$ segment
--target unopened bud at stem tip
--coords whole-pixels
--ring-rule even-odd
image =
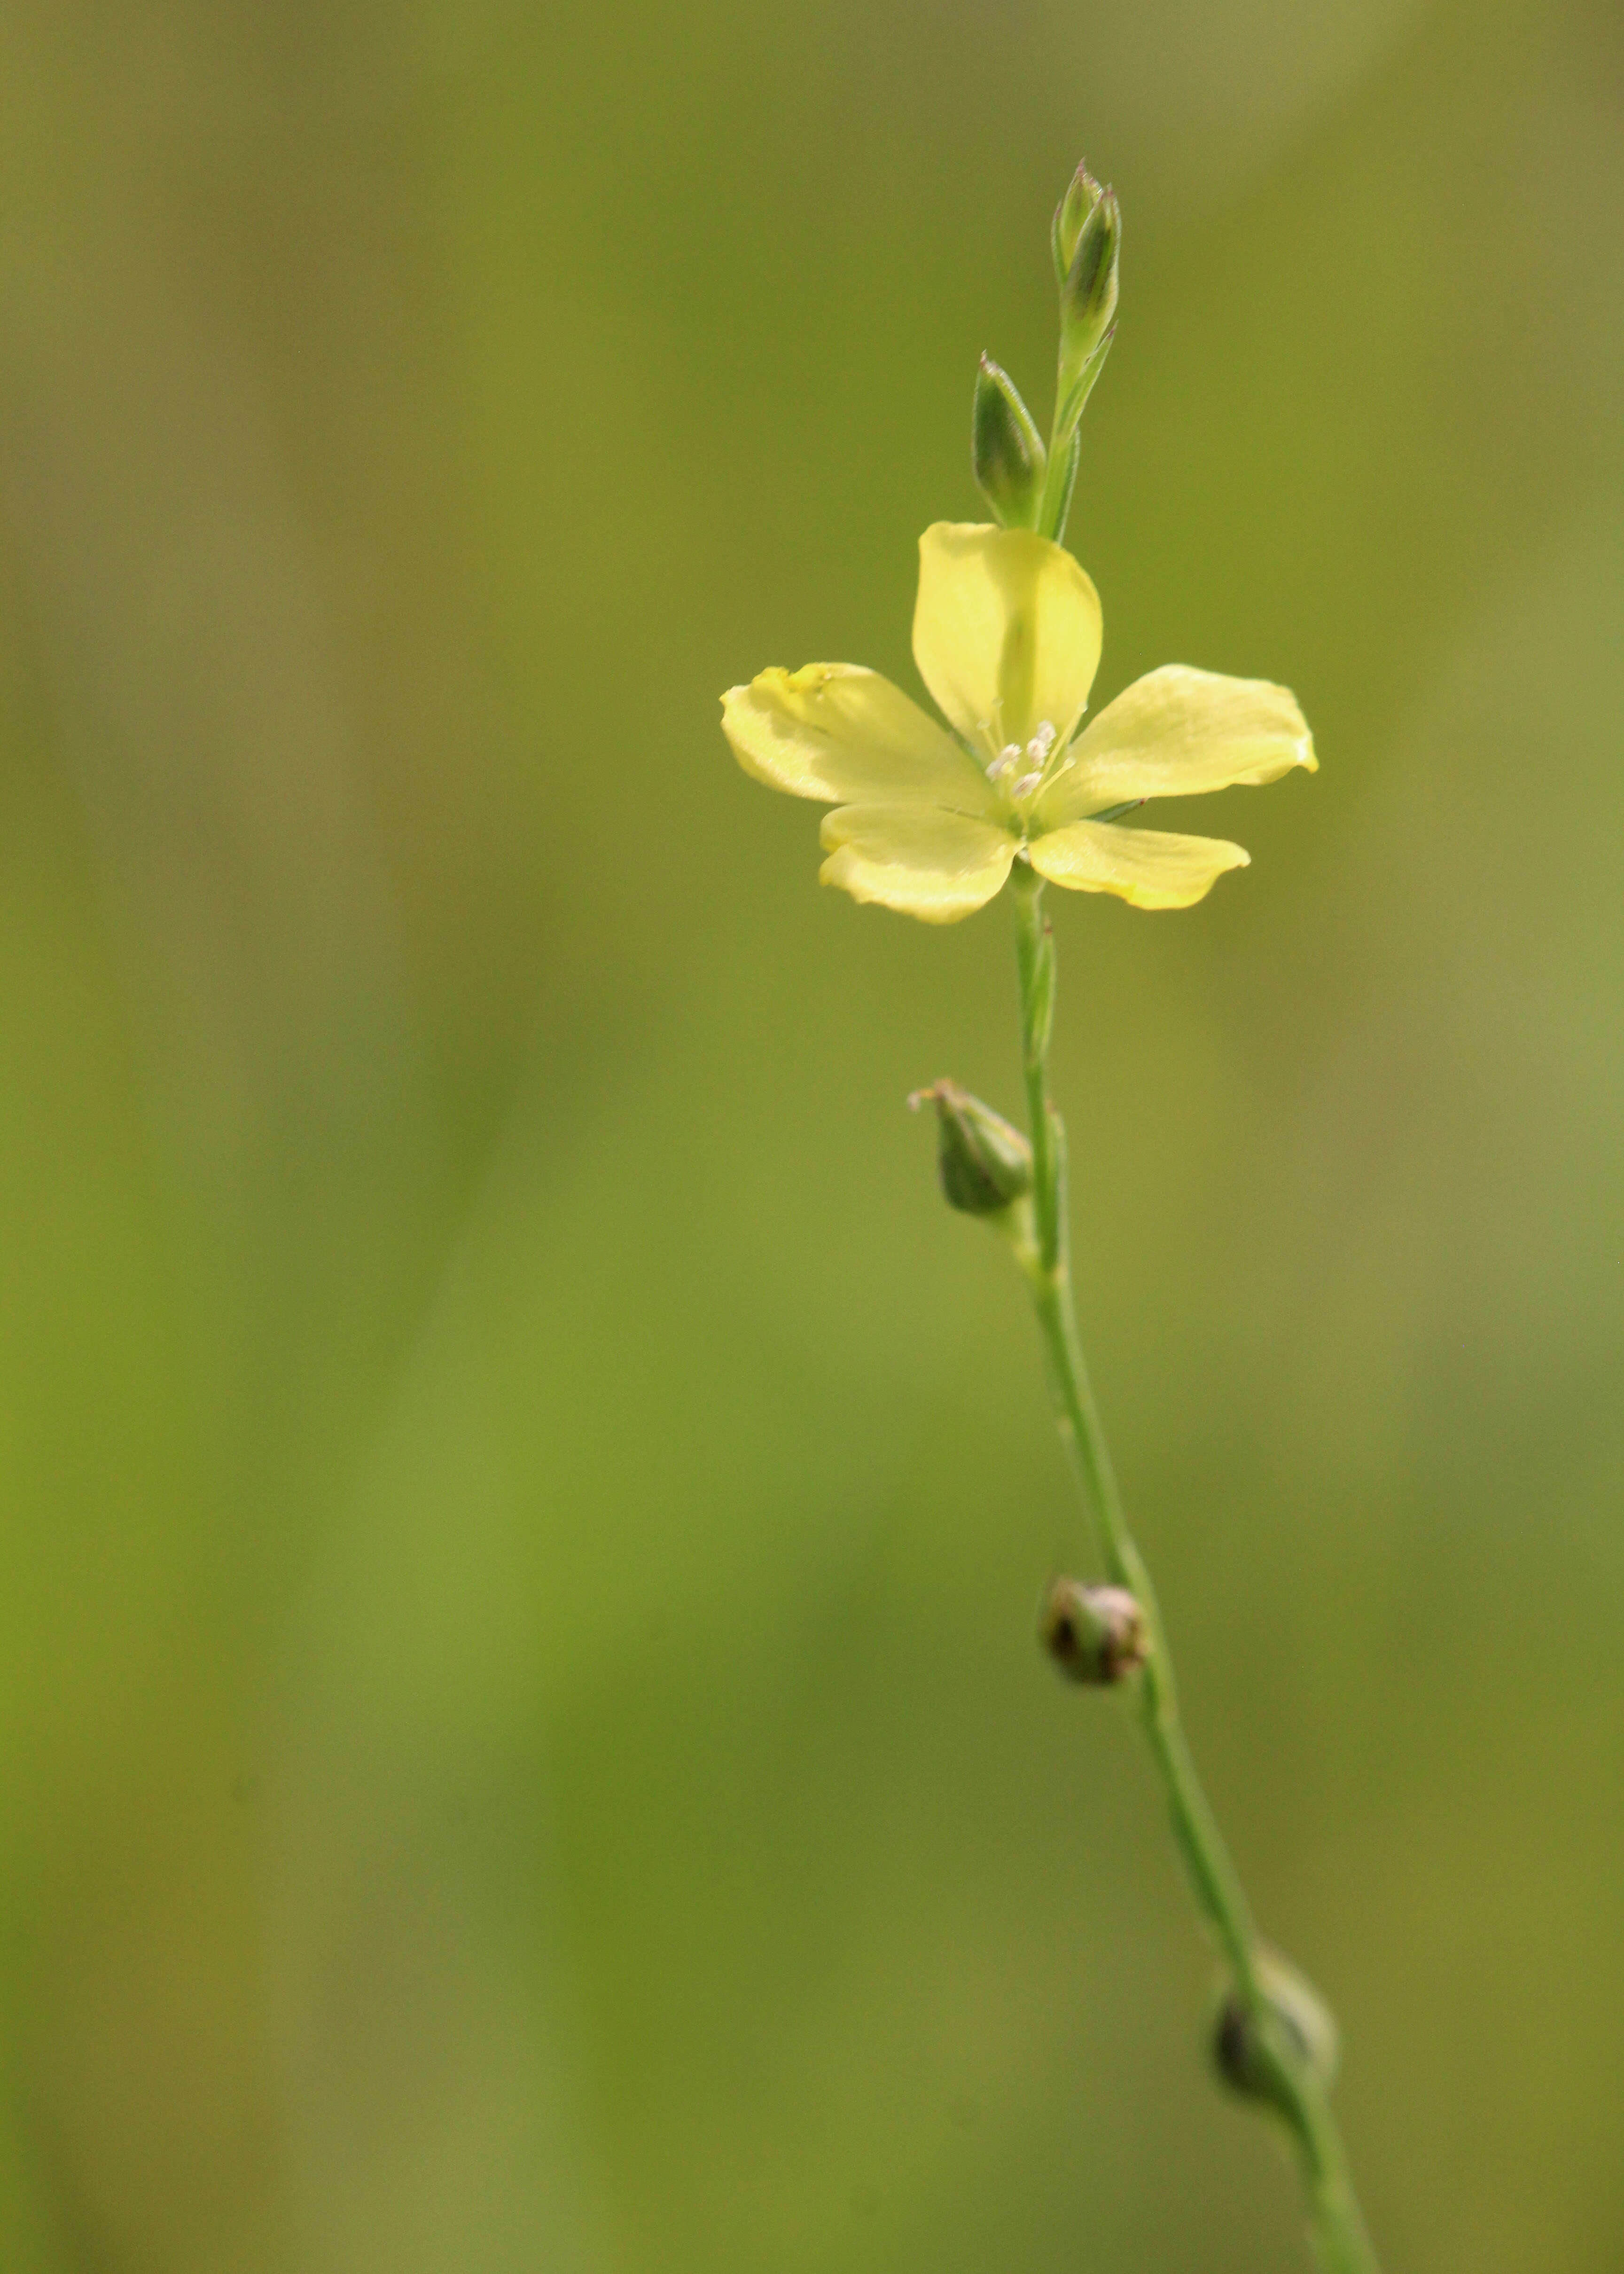
[[[1077,374],[1101,346],[1111,327],[1117,303],[1121,223],[1120,208],[1114,192],[1107,188],[1089,213],[1080,230],[1060,290],[1063,365]]]

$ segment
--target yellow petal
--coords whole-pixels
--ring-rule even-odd
[[[968,915],[996,894],[1007,879],[1017,842],[1009,831],[962,813],[922,809],[916,806],[847,806],[824,816],[820,840],[829,856],[820,870],[820,882],[841,887],[860,901],[875,901],[932,922],[947,923]]]
[[[921,573],[914,629],[914,652],[922,677],[945,716],[978,753],[1026,742],[1047,719],[1063,744],[1085,706],[1101,651],[1101,618],[1098,596],[1089,578],[1068,552],[1030,531],[939,522],[920,539]]]
[[[741,766],[756,779],[796,795],[834,802],[946,802],[980,813],[994,802],[981,770],[936,722],[884,677],[862,666],[814,663],[793,674],[776,668],[763,672],[748,685],[733,688],[723,697],[723,728]]]
[[[1033,868],[1047,880],[1066,888],[1113,893],[1144,909],[1187,907],[1204,897],[1220,873],[1249,864],[1250,855],[1240,846],[1223,840],[1080,821],[1034,839],[1028,852]]]
[[[1050,828],[1132,799],[1199,794],[1238,784],[1259,786],[1297,766],[1318,767],[1309,731],[1291,690],[1267,681],[1234,678],[1175,665],[1155,670],[1126,689],[1094,719],[1069,753],[1073,762],[1044,792],[1038,807],[1039,819]]]

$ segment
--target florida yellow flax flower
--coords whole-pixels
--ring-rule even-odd
[[[1247,852],[1229,841],[1119,825],[1108,817],[1147,800],[1269,782],[1295,766],[1317,767],[1311,738],[1293,694],[1275,685],[1169,665],[1134,682],[1084,728],[1081,724],[1101,650],[1101,612],[1094,584],[1068,551],[1028,530],[938,522],[924,532],[912,645],[921,674],[952,730],[945,729],[882,675],[859,666],[815,663],[793,673],[771,668],[723,697],[723,728],[741,766],[769,786],[834,806],[822,824],[823,882],[931,922],[966,917],[1003,888],[1018,857],[1056,885],[1111,893],[1143,908],[1181,908],[1201,900],[1222,872],[1248,863]]]

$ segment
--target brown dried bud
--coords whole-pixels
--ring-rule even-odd
[[[1040,1639],[1050,1656],[1068,1678],[1083,1684],[1111,1687],[1142,1665],[1148,1654],[1149,1640],[1144,1615],[1135,1596],[1115,1586],[1091,1586],[1065,1577],[1052,1582],[1044,1598],[1040,1622]]]

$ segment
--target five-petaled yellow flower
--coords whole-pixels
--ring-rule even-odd
[[[1094,584],[1064,548],[1026,530],[939,523],[924,532],[912,645],[923,680],[954,731],[951,734],[878,673],[843,663],[769,670],[723,697],[723,727],[742,767],[770,786],[835,806],[822,823],[823,881],[935,923],[965,918],[1001,890],[1017,857],[1058,886],[1115,893],[1141,908],[1184,907],[1201,899],[1222,871],[1248,863],[1247,852],[1229,841],[1121,826],[1101,817],[1147,799],[1267,783],[1297,765],[1316,768],[1311,737],[1293,694],[1279,686],[1169,665],[1136,681],[1079,732],[1101,650],[1101,612]]]

